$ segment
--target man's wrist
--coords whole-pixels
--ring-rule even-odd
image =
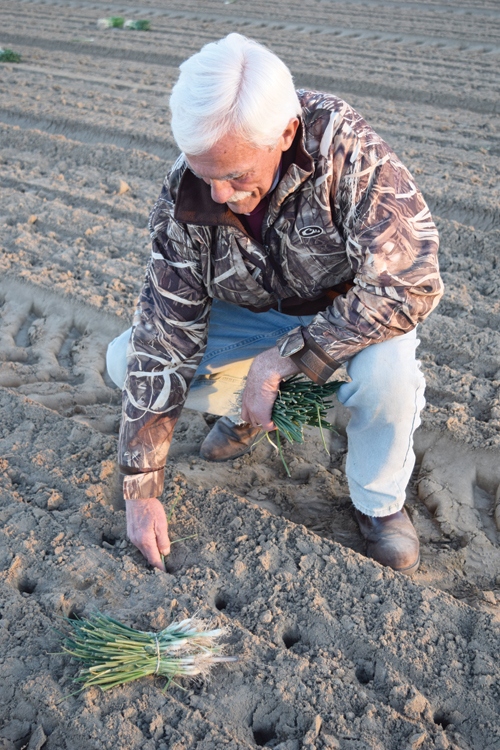
[[[279,366],[279,372],[282,377],[289,377],[296,374],[300,372],[300,369],[297,365],[295,361],[290,357],[283,357],[279,355],[279,350],[277,350],[280,359]]]
[[[277,346],[275,346],[259,355],[256,359],[255,366],[261,373],[265,370],[271,381],[275,380],[277,385],[283,379],[299,372],[300,371],[296,364],[289,358],[282,357]]]

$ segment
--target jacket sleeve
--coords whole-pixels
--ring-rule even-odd
[[[158,497],[163,490],[164,468],[174,427],[186,399],[191,381],[202,358],[206,346],[210,301],[200,273],[200,238],[193,238],[186,227],[173,220],[173,203],[166,183],[150,217],[152,250],[143,287],[138,302],[127,352],[127,374],[123,390],[122,417],[118,450],[119,465],[124,478],[123,486],[125,499]]]
[[[338,133],[332,143],[332,177],[330,197],[333,218],[343,237],[355,284],[345,295],[337,296],[330,307],[318,314],[307,328],[297,329],[278,343],[283,356],[291,356],[302,371],[318,383],[324,383],[340,365],[365,347],[408,332],[425,319],[438,303],[443,293],[437,258],[439,240],[437,230],[425,201],[409,172],[384,142],[362,120],[363,126],[354,127],[344,126],[344,132]]]

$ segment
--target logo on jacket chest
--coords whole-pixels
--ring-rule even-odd
[[[302,228],[298,231],[299,235],[303,238],[309,239],[320,235],[324,233],[324,229],[319,226],[315,225],[310,225]]]

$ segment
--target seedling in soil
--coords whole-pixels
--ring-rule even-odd
[[[98,19],[97,24],[98,28],[104,29],[109,28],[123,28],[125,21],[124,17],[111,17],[105,18]]]
[[[124,28],[133,30],[144,31],[149,31],[151,27],[150,21],[146,20],[125,20]]]
[[[180,488],[174,500],[167,517],[167,523],[170,523],[175,507],[180,497],[181,493],[181,489]],[[198,535],[194,534],[189,536],[184,537],[170,541],[171,545],[183,541],[194,538]],[[165,556],[161,553],[161,559],[164,566],[165,566]]]

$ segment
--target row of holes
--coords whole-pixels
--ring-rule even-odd
[[[288,629],[283,633],[282,638],[284,644],[287,649],[291,648],[301,640],[300,635],[296,629]],[[214,603],[217,610],[223,611],[227,608],[228,604],[227,600],[219,593],[215,597]]]
[[[271,727],[265,728],[260,728],[253,730],[254,740],[257,746],[263,747],[277,738],[275,729]],[[373,681],[374,677],[374,665],[366,662],[358,665],[355,674],[357,679],[360,684],[365,685]],[[282,638],[284,645],[288,650],[298,643],[301,639],[300,635],[296,629],[288,629],[282,634]],[[20,592],[31,595],[36,590],[36,584],[26,578],[18,579],[17,587]],[[434,716],[434,722],[444,729],[451,723],[445,713],[438,710]],[[221,612],[227,608],[227,602],[219,593],[215,599],[215,606]],[[70,619],[78,619],[78,615],[76,611],[70,610],[67,616]],[[0,619],[3,617],[0,612]]]

